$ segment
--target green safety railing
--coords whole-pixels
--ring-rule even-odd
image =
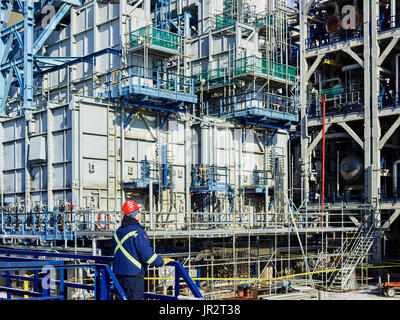
[[[179,35],[171,32],[155,28],[151,26],[146,26],[130,33],[130,47],[135,47],[141,45],[144,41],[145,43],[159,46],[175,50],[178,50],[179,44]]]
[[[216,29],[223,28],[230,25],[234,25],[235,24],[235,20],[228,18],[229,17],[225,14],[217,14],[216,17],[216,23],[215,27]]]
[[[202,71],[202,72],[198,74],[193,76],[195,86],[197,86],[201,84],[201,82],[204,82],[204,85],[208,86],[212,85],[227,84],[229,83],[229,76],[226,68],[220,68],[218,69],[214,69],[206,71]]]
[[[297,71],[295,67],[272,61],[267,62],[266,60],[259,58],[255,56],[248,57],[236,60],[234,64],[234,75],[239,76],[248,73],[259,73],[290,81],[295,83]]]
[[[331,99],[340,96],[344,91],[344,87],[337,87],[333,88],[325,89],[321,91],[321,95],[326,99]]]
[[[267,24],[271,26],[278,26],[283,23],[281,18],[274,15],[257,14],[250,17],[244,17],[243,23],[249,25],[253,27],[261,27]],[[215,14],[215,29],[220,29],[232,25],[233,29],[236,21],[236,17],[232,17],[232,13],[228,12],[229,13]]]

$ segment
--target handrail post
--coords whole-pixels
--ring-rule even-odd
[[[175,288],[174,293],[175,291],[175,297],[178,298],[180,291],[180,273],[177,267],[175,265]]]

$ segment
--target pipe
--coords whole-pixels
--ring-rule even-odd
[[[358,64],[353,64],[345,66],[340,70],[343,72],[353,70],[361,68],[361,65],[357,63]]]
[[[340,78],[336,77],[337,78],[333,78],[327,79],[322,81],[321,84],[322,84],[333,81],[338,81],[340,85],[342,82],[342,80]]]
[[[399,97],[399,61],[400,53],[395,56],[396,66],[396,76],[395,83],[395,103],[396,103],[400,100],[398,99]]]
[[[325,134],[325,138],[326,140],[331,139],[346,138],[350,138],[352,137],[348,134],[344,132],[338,132],[336,133],[331,133]]]
[[[391,11],[391,16],[390,18],[391,22],[391,26],[392,28],[396,27],[396,0],[391,0],[391,5],[390,3]]]
[[[322,222],[324,222],[324,204],[325,184],[325,98],[321,96],[323,116],[322,117],[322,183],[321,200]]]
[[[393,165],[393,192],[396,193],[397,191],[397,187],[398,187],[397,183],[398,173],[397,169],[397,165],[400,164],[400,159],[398,160],[396,160]]]

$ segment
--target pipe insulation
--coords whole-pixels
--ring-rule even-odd
[[[400,163],[400,159],[398,160],[396,160],[393,164],[393,189],[395,193],[397,191],[398,183],[397,184],[398,176],[398,167],[397,167]]]

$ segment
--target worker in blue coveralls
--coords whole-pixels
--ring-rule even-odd
[[[148,265],[159,267],[167,264],[175,260],[168,258],[163,258],[154,252],[150,244],[149,238],[143,227],[140,223],[141,219],[141,208],[132,200],[128,200],[123,205],[122,209],[124,215],[120,226],[114,234],[112,247],[114,256],[113,261],[113,270],[124,292],[129,300],[142,300],[144,292],[144,276]],[[122,298],[116,293],[116,297],[119,301]]]

